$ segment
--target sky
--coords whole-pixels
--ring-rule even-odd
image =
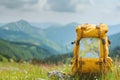
[[[73,22],[82,23],[93,23],[97,24],[101,23],[112,24],[120,24],[120,0],[0,0],[0,23],[3,23],[17,21],[21,19],[28,20],[26,21],[33,22],[49,22],[65,24]]]

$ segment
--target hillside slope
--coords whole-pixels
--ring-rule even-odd
[[[40,46],[33,44],[29,43],[17,42],[12,42],[1,39],[0,40],[0,56],[1,56],[8,59],[13,59],[17,61],[22,60],[28,60],[33,59],[40,60],[50,56],[54,54],[53,53],[54,51],[46,49]]]
[[[66,52],[71,51],[72,51],[72,47],[70,43],[75,40],[76,32],[75,31],[77,24],[78,23],[71,23],[64,26],[59,27],[61,26],[57,27],[53,26],[55,27],[50,27],[46,29],[45,30],[46,36],[50,39],[62,46],[62,51],[65,52],[67,51],[65,50],[69,50]]]
[[[111,49],[113,49],[117,47],[120,47],[120,32],[109,36],[110,42],[111,40]]]

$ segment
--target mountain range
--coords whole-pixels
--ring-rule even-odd
[[[5,44],[0,47],[0,53],[2,54],[1,56],[7,53],[4,53],[8,50],[10,52],[6,54],[10,55],[13,54],[14,58],[16,54],[19,55],[17,54],[21,55],[26,54],[27,58],[27,59],[23,57],[23,56],[19,58],[17,55],[16,58],[25,60],[34,58],[37,59],[38,59],[39,56],[39,59],[43,59],[46,56],[47,57],[51,55],[60,54],[61,48],[59,45],[51,40],[45,37],[45,34],[43,30],[39,28],[32,26],[31,24],[24,20],[20,20],[20,21],[13,22],[6,24],[2,25],[0,28],[0,39],[2,39],[2,43]],[[28,46],[25,48],[21,48],[21,44]],[[27,44],[32,44],[32,48],[28,47],[31,46]],[[35,54],[34,55],[36,56],[31,57],[31,55]],[[13,42],[11,43],[9,45],[9,42]],[[4,43],[8,43],[8,45],[6,44]],[[36,48],[33,49],[33,47],[34,47]],[[12,56],[9,57],[13,58]],[[6,49],[4,48],[5,46],[6,48]],[[17,50],[17,51],[15,50],[16,48]],[[17,43],[16,45],[14,44]],[[12,50],[11,48],[12,46]],[[5,49],[2,49],[3,48]],[[23,50],[25,51],[22,51]],[[27,53],[24,53],[25,52]]]
[[[71,42],[75,40],[76,34],[75,30],[78,23],[72,23],[64,25],[63,25],[56,23],[52,24],[50,23],[46,23],[36,24],[30,23],[24,20],[19,20],[19,21],[8,23],[0,26],[0,44],[2,44],[0,47],[0,59],[2,55],[2,58],[6,57],[8,58],[12,58],[16,60],[24,60],[35,59],[33,58],[40,60],[38,59],[43,59],[52,55],[61,54],[69,52],[72,52],[73,48],[73,45],[71,45]],[[120,45],[119,43],[118,45],[120,38],[120,30],[119,25],[120,27],[119,23],[118,25],[111,25],[109,26],[109,30],[108,34],[109,38],[110,39],[112,44],[111,47],[113,49]]]
[[[50,27],[46,29],[45,28],[45,32],[48,38],[52,40],[60,45],[62,44],[62,46],[64,49],[64,51],[68,50],[66,51],[72,51],[73,45],[72,47],[70,43],[75,40],[76,36],[76,31],[75,33],[76,25],[77,27],[78,23],[71,23],[64,26],[58,27]],[[120,24],[116,24],[118,25],[109,25],[108,28],[108,34],[107,32],[108,37],[111,42],[111,49],[113,49],[117,47],[118,46],[120,46],[120,44],[118,44],[120,39]]]
[[[43,47],[50,48],[59,52],[60,50],[60,48],[57,44],[50,40],[45,37],[44,38],[44,34],[45,34],[43,30],[39,28],[33,26],[26,21],[22,20],[19,21],[10,23],[4,25],[0,27],[0,35],[1,33],[0,37],[3,39],[11,41],[20,42],[28,42],[39,45],[42,45]]]

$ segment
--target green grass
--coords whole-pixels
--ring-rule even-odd
[[[55,66],[57,65],[34,65],[27,63],[17,63],[13,62],[9,63],[11,62],[7,63],[9,62],[6,63],[0,62],[0,80],[38,80],[40,78],[47,80],[48,80],[47,74],[49,71],[58,70],[62,70],[63,67],[63,71],[68,72],[70,68],[67,67],[67,65]]]
[[[9,62],[5,62],[7,63],[0,62],[0,80],[38,80],[42,79],[47,80],[58,80],[58,79],[54,77],[50,78],[48,78],[47,74],[49,71],[58,70],[62,71],[66,73],[70,73],[70,68],[71,66],[67,64],[65,65],[61,64],[63,65],[51,65],[43,64],[45,65],[40,64],[42,65],[38,64],[40,65],[35,65],[27,63],[21,63]],[[108,73],[105,77],[105,79],[101,77],[99,80],[119,80],[120,78],[120,65],[118,62],[114,67],[113,71],[112,73]],[[77,77],[75,80],[79,80]],[[92,79],[88,79],[86,80],[90,80]],[[84,80],[83,78],[82,80]]]

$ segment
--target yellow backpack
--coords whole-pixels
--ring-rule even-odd
[[[75,41],[73,42],[75,43],[74,46],[74,52],[73,50],[74,56],[72,60],[72,69],[71,67],[72,74],[81,73],[105,73],[107,71],[112,70],[112,60],[109,56],[108,58],[108,54],[109,52],[108,47],[110,43],[106,35],[106,34],[108,30],[108,26],[105,24],[93,25],[95,24],[81,24],[83,25],[78,25],[76,29],[77,36]]]

